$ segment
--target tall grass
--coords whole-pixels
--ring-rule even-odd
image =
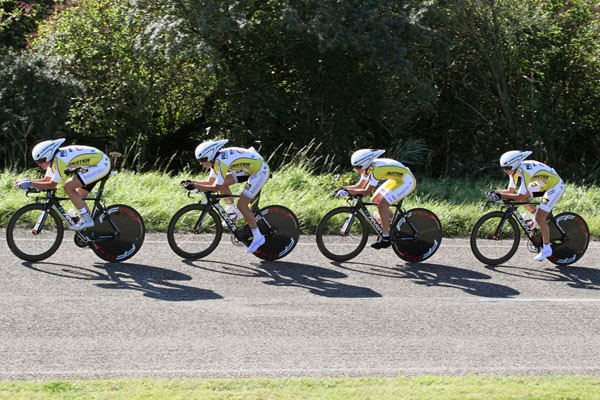
[[[261,205],[281,204],[293,210],[299,218],[303,233],[309,234],[314,233],[319,220],[329,209],[346,204],[343,199],[335,199],[330,195],[335,188],[356,182],[359,175],[353,172],[340,172],[344,169],[337,167],[337,171],[318,175],[315,171],[328,160],[311,158],[309,154],[290,154],[288,161],[274,169],[272,178],[267,182],[262,192]],[[123,171],[110,179],[106,186],[104,198],[107,204],[124,203],[135,207],[143,215],[148,231],[165,231],[172,215],[180,208],[201,198],[189,198],[186,191],[179,186],[180,181],[186,179],[199,179],[207,174],[199,168],[174,174],[159,172],[136,173],[131,171]],[[475,221],[486,211],[481,209],[483,191],[506,186],[505,178],[499,173],[497,180],[447,179],[417,178],[417,189],[404,201],[405,208],[424,207],[435,212],[441,220],[445,236],[468,236]],[[587,221],[593,236],[600,237],[600,187],[592,185],[583,186],[567,183],[565,193],[556,207],[556,212],[571,211],[581,214]],[[20,207],[30,201],[24,196],[24,192],[13,187],[13,183],[19,178],[36,176],[41,177],[42,171],[33,170],[18,172],[14,170],[0,171],[0,226],[4,227],[14,212]],[[234,192],[240,192],[242,188],[241,184],[233,187]],[[330,170],[335,171],[335,165]]]

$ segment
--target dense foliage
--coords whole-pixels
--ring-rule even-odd
[[[56,135],[124,154],[126,168],[182,168],[193,159],[192,150],[198,142],[216,136],[228,137],[233,144],[258,147],[276,163],[316,140],[315,152],[331,160],[323,165],[347,165],[347,157],[356,147],[386,147],[389,155],[408,162],[418,174],[434,176],[460,176],[491,171],[501,153],[514,148],[532,149],[536,158],[549,163],[567,178],[591,181],[600,180],[600,112],[600,9],[593,0],[433,0],[427,1],[405,0],[272,0],[257,2],[226,0],[83,0],[34,3],[39,11],[26,17],[22,2],[3,1],[0,17],[0,159],[3,165],[26,166],[28,151],[35,142]]]

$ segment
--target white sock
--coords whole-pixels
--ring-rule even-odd
[[[251,231],[253,235],[253,240],[257,238],[258,237],[263,236],[258,227],[257,228],[251,229]]]
[[[86,221],[92,220],[90,214],[87,209],[83,208],[79,210],[79,213],[82,219]]]

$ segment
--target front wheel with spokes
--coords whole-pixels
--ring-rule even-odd
[[[474,226],[471,233],[470,242],[472,252],[479,261],[487,265],[499,265],[509,260],[516,252],[518,248],[520,240],[520,231],[517,223],[512,216],[506,218],[506,213],[499,211],[493,211],[486,214],[479,219]]]
[[[61,218],[57,212],[51,208],[47,209],[45,204],[33,203],[25,206],[17,210],[9,222],[6,229],[7,244],[10,250],[18,257],[24,260],[34,262],[40,261],[49,257],[57,251],[62,241],[64,233],[64,227]]]
[[[316,241],[319,249],[324,256],[335,261],[347,261],[357,256],[364,248],[367,242],[369,234],[369,224],[363,214],[355,212],[354,208],[348,207],[339,207],[330,211],[322,217],[317,227],[316,236]]]
[[[192,204],[185,206],[175,213],[170,222],[167,229],[167,237],[169,245],[176,254],[185,259],[193,260],[202,258],[213,252],[221,240],[223,229],[218,214],[212,209],[203,204]]]

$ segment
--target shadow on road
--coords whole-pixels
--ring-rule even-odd
[[[568,266],[564,267],[557,267],[561,283],[562,282],[568,282],[569,287],[584,289],[600,290],[600,270],[591,268],[581,267],[571,267]]]
[[[273,262],[263,261],[261,265],[267,275],[272,281],[264,282],[270,285],[298,287],[308,289],[310,293],[316,294],[321,296],[335,298],[370,298],[381,297],[381,295],[369,288],[343,284],[335,280],[340,279],[344,279],[348,277],[346,274],[326,268],[297,263],[285,262]]]
[[[184,260],[183,262],[191,266],[212,272],[230,275],[263,279],[267,278],[264,284],[276,286],[286,286],[307,289],[310,293],[325,297],[340,298],[370,298],[381,297],[381,295],[369,288],[344,284],[337,281],[349,277],[338,271],[311,265],[280,261],[262,261],[255,267],[230,263],[218,262],[218,264],[213,260],[198,260],[194,261]]]
[[[566,282],[571,287],[581,289],[600,290],[600,270],[594,268],[569,266],[562,266],[549,267],[542,270],[533,268],[510,266],[503,265],[501,266],[485,266],[489,270],[507,275],[531,279],[553,282]]]
[[[206,258],[207,259],[195,260],[182,260],[182,263],[195,268],[210,272],[243,277],[259,277],[262,275],[262,271],[256,269],[245,265],[237,264],[214,259]]]
[[[491,276],[475,271],[438,264],[424,263],[409,263],[405,265],[393,267],[375,266],[371,264],[352,262],[344,263],[333,263],[341,268],[363,273],[401,279],[408,279],[420,285],[454,288],[459,289],[468,294],[476,296],[495,298],[509,298],[517,296],[520,292],[510,287],[489,282]],[[367,269],[355,268],[364,265]],[[350,264],[356,267],[349,267]]]
[[[221,296],[212,291],[184,285],[174,282],[181,281],[191,281],[191,276],[176,271],[139,264],[127,263],[96,263],[95,266],[105,271],[64,264],[50,263],[37,263],[23,262],[24,266],[35,271],[66,278],[91,281],[98,287],[108,289],[122,289],[140,291],[146,297],[168,301],[188,301],[221,299]]]

